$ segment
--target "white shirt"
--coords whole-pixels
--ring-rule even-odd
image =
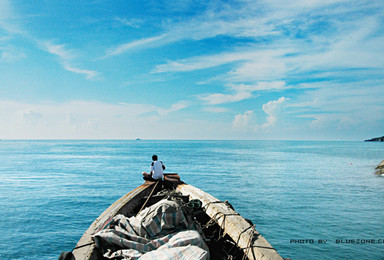
[[[163,163],[160,161],[153,161],[155,162],[151,163],[150,169],[150,173],[154,173],[152,175],[152,178],[157,180],[163,178]]]

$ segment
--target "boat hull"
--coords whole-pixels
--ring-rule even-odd
[[[235,211],[227,202],[222,202],[213,196],[191,185],[181,182],[178,178],[174,179],[170,176],[167,178],[172,181],[171,185],[184,196],[189,196],[189,200],[201,200],[202,206],[209,218],[221,228],[221,234],[230,236],[237,245],[249,259],[268,259],[279,260],[283,259],[261,234],[257,232],[252,224]],[[108,227],[110,222],[116,215],[121,214],[126,216],[130,215],[139,208],[143,208],[151,196],[161,189],[157,182],[146,181],[146,182],[130,192],[115,202],[95,220],[81,238],[72,252],[76,260],[97,260],[103,258],[96,248],[92,238],[94,234]],[[149,197],[143,205],[143,197]]]

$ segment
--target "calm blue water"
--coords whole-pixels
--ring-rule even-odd
[[[384,259],[384,244],[365,244],[337,243],[338,238],[345,243],[351,239],[376,239],[377,243],[384,239],[384,178],[374,175],[374,168],[384,157],[384,143],[346,142],[268,141],[55,141],[13,141],[1,140],[0,148],[0,259],[57,259],[61,251],[70,251],[94,219],[116,200],[142,183],[141,172],[148,169],[152,154],[156,153],[165,164],[168,172],[178,172],[184,181],[204,190],[222,200],[229,200],[238,212],[255,223],[257,229],[278,251],[283,257],[295,259]],[[301,239],[313,239],[314,243],[290,242]],[[327,240],[325,244],[318,243],[318,239]]]

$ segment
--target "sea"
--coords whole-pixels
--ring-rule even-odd
[[[92,222],[111,204],[143,182],[141,172],[149,170],[152,155],[156,153],[166,166],[166,172],[178,172],[183,181],[201,189],[221,200],[228,200],[237,212],[254,223],[256,228],[282,257],[292,259],[384,259],[384,177],[375,174],[375,168],[384,158],[384,143],[371,142],[317,141],[222,141],[176,140],[0,140],[0,259],[57,259],[62,251],[71,251]]]

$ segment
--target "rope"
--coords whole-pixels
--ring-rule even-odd
[[[161,180],[158,180],[155,185],[150,194],[139,211],[137,214],[138,215],[143,209],[144,208],[151,197],[158,184]]]
[[[92,241],[88,243],[83,245],[77,246],[74,248],[73,248],[71,252],[72,252],[77,249],[87,246],[91,245],[95,243],[96,242]]]
[[[219,239],[224,237],[225,236],[221,234],[222,230],[224,231],[225,225],[225,221],[227,216],[237,216],[241,215],[238,213],[234,213],[226,214],[222,212],[218,212],[213,216],[211,218],[204,227],[204,228],[208,228],[208,227],[213,225],[213,222],[217,222],[215,223],[219,224],[218,221],[222,216],[223,218],[222,224],[221,226],[219,225],[220,228],[219,233]],[[221,215],[217,217],[220,213]]]
[[[239,242],[242,234],[243,234],[248,230],[252,228],[252,234],[249,239],[247,247],[243,248],[238,248],[241,250],[247,250],[243,256],[243,259],[247,259],[247,256],[249,252],[249,250],[251,250],[253,258],[256,259],[254,248],[258,248],[271,249],[276,251],[276,249],[272,247],[267,247],[255,245],[252,245],[255,240],[257,239],[258,235],[257,233],[255,237],[255,226],[257,225],[251,225],[245,229],[240,233],[236,243],[237,246]],[[221,212],[217,212],[207,223],[204,227],[205,228],[211,226],[215,221],[218,225],[218,220],[222,217],[223,217],[223,221],[221,226],[220,227],[219,235],[219,239],[224,237],[225,236],[221,234],[221,230],[224,230],[226,217],[228,216],[235,215],[241,215],[237,213],[233,214],[225,214]],[[222,203],[233,209],[232,205],[229,204],[228,201],[214,201],[206,204],[203,208],[207,210],[210,204],[218,203]],[[230,252],[233,248],[233,247],[228,251]],[[222,214],[219,216],[217,215]]]
[[[271,247],[267,247],[263,246],[254,245],[252,246],[247,247],[243,248],[239,248],[242,250],[248,249],[251,248],[256,248],[254,247],[258,248],[269,249],[277,251],[275,248]]]
[[[256,258],[253,248],[254,247],[250,248],[251,244],[253,244],[254,237],[255,233],[254,234],[255,230],[255,225],[252,226],[248,227],[246,230],[250,228],[251,227],[252,227],[252,235],[249,240],[248,242],[247,249],[244,254],[243,259],[246,259],[246,255],[248,255],[249,251],[250,250],[252,249],[252,254],[254,259],[256,260]]]
[[[224,230],[225,226],[225,221],[227,216],[238,216],[241,214],[237,213],[232,213],[226,214],[222,212],[218,212],[213,216],[211,218],[204,227],[205,228],[209,227],[209,226],[213,225],[213,222],[216,222],[218,225],[218,220],[222,217],[223,217],[223,221],[221,226],[219,225],[220,226],[219,235],[219,239],[225,236],[223,235],[221,235],[221,230]],[[233,208],[231,204],[227,201],[213,201],[208,203],[202,208],[206,211],[211,204],[222,203],[233,210]],[[218,217],[216,216],[220,214],[222,214],[222,215]]]
[[[242,231],[239,235],[236,245],[237,243],[238,245],[241,235],[251,228],[252,228],[252,233],[253,233],[248,242],[248,243],[247,247],[243,248],[238,248],[241,250],[247,250],[245,254],[249,254],[248,253],[250,249],[252,253],[254,259],[256,259],[254,248],[256,248],[271,249],[277,251],[276,249],[272,247],[268,247],[256,245],[253,245],[254,241],[256,241],[259,235],[260,234],[255,234],[255,226],[257,225],[252,225],[254,226],[250,226]]]
[[[255,225],[251,226],[249,226],[249,227],[245,229],[240,233],[238,238],[236,244],[238,244],[240,239],[241,235],[247,231],[249,229],[255,227]]]
[[[206,204],[203,208],[206,210],[208,209],[209,205],[218,203],[222,203],[229,207],[230,208],[234,210],[233,206],[226,200],[227,201],[213,201]]]

